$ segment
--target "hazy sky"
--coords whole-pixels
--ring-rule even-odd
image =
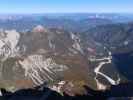
[[[133,12],[133,0],[1,0],[0,3],[0,13],[45,13],[52,12],[56,13],[65,12]]]

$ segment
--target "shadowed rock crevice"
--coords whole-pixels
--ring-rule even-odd
[[[41,89],[37,87],[33,89],[22,89],[17,91],[13,93],[5,90],[6,89],[1,89],[2,97],[1,95],[0,100],[110,100],[108,99],[113,97],[116,98],[129,97],[133,97],[133,83],[131,82],[123,84],[122,84],[115,86],[110,86],[112,87],[108,90],[102,91],[97,91],[93,90],[90,88],[86,86],[84,87],[86,90],[87,91],[86,94],[82,95],[80,95],[70,96],[65,93],[64,92],[62,96],[61,94],[50,89],[45,87],[42,89]]]

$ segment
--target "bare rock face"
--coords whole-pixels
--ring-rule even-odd
[[[18,51],[17,44],[19,40],[20,36],[21,35],[17,32],[15,31],[17,30],[9,30],[7,31],[1,32],[0,35],[1,33],[0,40],[0,56],[4,58],[12,57],[17,55]]]

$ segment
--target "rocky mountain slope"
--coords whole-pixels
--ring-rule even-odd
[[[91,29],[87,31],[83,34],[80,35],[84,35],[82,36],[86,37],[86,41],[88,41],[90,37],[96,42],[100,44],[105,50],[109,51],[112,56],[112,57],[109,58],[112,59],[109,65],[108,61],[109,63],[109,59],[105,58],[101,59],[95,59],[95,61],[100,61],[104,60],[102,59],[107,60],[104,64],[102,69],[101,67],[101,72],[105,73],[105,74],[110,76],[116,79],[116,77],[122,77],[119,79],[123,82],[128,81],[126,80],[132,81],[132,73],[131,75],[132,67],[132,55],[133,47],[132,49],[133,37],[133,25],[132,23],[129,23],[125,24],[117,24],[101,25]],[[100,80],[106,81],[102,78],[102,80],[99,76]],[[115,74],[115,73],[119,73],[120,74]],[[103,76],[100,72],[99,74],[101,74]],[[101,65],[103,64],[102,62]],[[112,73],[113,71],[113,75]]]
[[[91,76],[89,74],[89,62],[86,57],[84,52],[86,48],[84,47],[84,43],[82,42],[78,36],[73,33],[59,29],[49,29],[45,28],[42,26],[38,26],[33,29],[33,30],[26,33],[21,33],[17,32],[14,30],[5,31],[1,31],[1,62],[1,79],[0,86],[5,87],[12,90],[21,88],[32,87],[42,84],[45,82],[48,83],[52,83],[57,82],[61,80],[82,82],[84,84],[88,84],[89,82],[91,87],[91,85],[96,88],[94,84],[95,82]]]
[[[9,90],[13,91],[24,88],[31,88],[45,83],[45,87],[46,86],[59,90],[58,89],[55,84],[62,82],[69,82],[71,87],[73,87],[73,92],[81,91],[83,94],[84,92],[83,86],[86,85],[96,90],[104,90],[108,89],[112,85],[118,85],[125,82],[132,81],[132,67],[131,69],[132,63],[132,42],[133,38],[132,34],[133,30],[132,31],[133,23],[126,23],[120,24],[118,23],[112,24],[112,21],[99,18],[88,18],[83,20],[77,24],[77,20],[73,20],[69,19],[70,23],[65,20],[63,24],[62,21],[59,24],[58,21],[49,19],[53,23],[50,25],[56,25],[57,22],[59,25],[64,25],[65,28],[59,27],[55,27],[49,28],[44,25],[45,24],[37,23],[35,25],[33,21],[31,26],[29,21],[28,24],[30,26],[29,30],[21,31],[16,28],[14,30],[8,29],[4,29],[4,28],[0,30],[0,86]],[[74,29],[78,30],[83,29],[82,31],[73,31],[74,27],[67,28],[66,25],[71,25],[77,27]],[[130,63],[128,65],[123,63]],[[84,26],[85,30],[82,28]],[[128,60],[126,62],[125,58]],[[87,25],[86,27],[83,25]],[[24,20],[21,21],[24,22]]]

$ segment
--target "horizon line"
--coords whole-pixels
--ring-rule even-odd
[[[40,12],[36,13],[38,12],[32,13],[33,12],[29,13],[25,12],[26,13],[21,13],[17,12],[13,13],[14,12],[8,12],[10,13],[6,12],[7,13],[0,12],[0,15],[34,15],[39,14],[37,15],[42,14],[133,14],[133,12]]]

